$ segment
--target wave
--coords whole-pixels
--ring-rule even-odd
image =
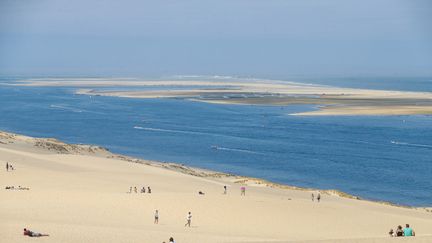
[[[75,112],[80,113],[85,111],[83,110],[74,108],[66,106],[58,105],[50,105],[51,109],[52,108],[63,110]]]
[[[192,134],[200,134],[200,135],[204,134],[208,134],[209,133],[196,132],[192,131],[176,130],[167,129],[153,128],[137,126],[132,127],[135,129],[150,131],[163,132],[175,133]]]
[[[428,148],[432,148],[432,145],[418,144],[403,142],[396,141],[392,140],[393,141],[389,141],[393,144],[405,146],[417,147]]]
[[[214,145],[212,145],[211,148],[216,150],[220,150],[229,151],[238,152],[254,154],[264,154],[259,152],[243,149],[233,148],[222,147]]]

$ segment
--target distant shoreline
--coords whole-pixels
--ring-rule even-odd
[[[106,96],[130,98],[173,98],[221,104],[266,105],[278,106],[295,105],[316,105],[319,110],[296,113],[291,115],[312,116],[368,116],[417,115],[432,115],[432,92],[393,91],[364,89],[344,88],[284,81],[270,80],[238,80],[234,81],[228,80],[203,81],[191,80],[150,80],[128,79],[48,79],[24,80],[8,85],[38,87],[73,87],[77,88],[76,94],[95,96]],[[144,90],[125,90],[99,91],[96,87],[160,87],[160,89]],[[186,88],[181,90],[169,88],[173,86],[181,86]],[[206,86],[213,87],[207,89],[199,86]]]

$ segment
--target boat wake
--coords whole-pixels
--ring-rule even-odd
[[[211,148],[215,150],[219,150],[228,151],[237,152],[253,154],[262,154],[260,155],[264,154],[259,152],[243,149],[231,148],[216,146],[217,145],[212,145]]]
[[[66,106],[60,105],[50,105],[50,108],[52,108],[61,110],[70,111],[78,113],[84,112],[84,110],[74,108]]]
[[[192,131],[176,130],[167,129],[153,128],[137,126],[132,127],[135,129],[142,130],[158,132],[178,133],[189,134],[196,134],[203,135],[201,134],[206,134],[208,133],[196,132]]]
[[[432,150],[432,145],[418,144],[409,143],[396,141],[392,140],[393,141],[389,141],[393,144],[404,146],[418,147],[427,148],[431,148]]]

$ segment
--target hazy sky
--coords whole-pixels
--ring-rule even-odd
[[[432,75],[432,0],[208,0],[92,0],[0,0],[0,74],[31,75],[93,75],[152,76],[182,74],[214,74],[264,77],[317,76],[334,75],[338,76],[415,75]]]

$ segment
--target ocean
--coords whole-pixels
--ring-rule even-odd
[[[101,145],[113,152],[151,160],[181,163],[186,165],[241,175],[262,178],[278,183],[322,189],[336,189],[371,200],[381,200],[409,206],[432,206],[432,116],[419,115],[413,116],[352,116],[306,117],[289,115],[296,112],[317,109],[310,105],[278,106],[226,105],[196,102],[179,99],[137,99],[79,95],[74,94],[75,88],[65,87],[24,87],[0,85],[0,130],[38,137],[53,137],[66,142]],[[307,82],[349,87],[421,91],[432,91],[432,78],[410,78],[396,79],[365,78],[361,79],[327,79],[307,80]],[[14,82],[17,78],[3,77],[0,82]]]

